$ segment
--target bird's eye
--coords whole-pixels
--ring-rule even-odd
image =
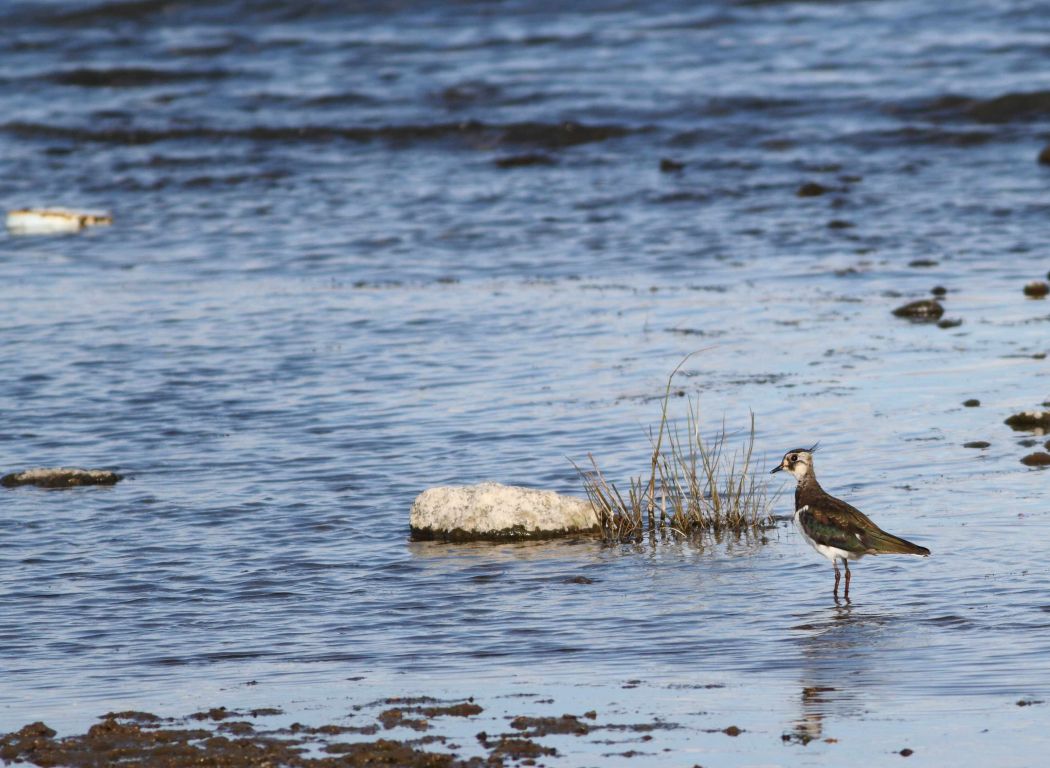
[[[789,461],[793,462],[797,462],[798,460],[798,456],[797,454],[793,454],[789,456]]]

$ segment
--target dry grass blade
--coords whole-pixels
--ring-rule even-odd
[[[686,356],[670,374],[662,401],[659,428],[649,433],[652,449],[648,477],[631,477],[626,499],[600,469],[593,455],[588,454],[591,469],[583,470],[574,463],[596,515],[603,539],[608,542],[639,541],[647,534],[670,533],[678,535],[726,531],[740,533],[756,532],[772,525],[771,509],[774,500],[753,464],[755,426],[753,413],[741,445],[733,450],[724,420],[718,431],[705,438],[702,433],[698,400],[689,399],[684,427],[669,421],[669,406],[673,378],[691,356]]]

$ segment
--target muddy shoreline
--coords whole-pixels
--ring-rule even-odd
[[[678,728],[678,724],[654,719],[629,724],[604,722],[593,709],[580,715],[540,716],[506,713],[500,719],[506,725],[498,731],[477,730],[471,739],[464,739],[462,726],[455,735],[448,732],[451,721],[470,722],[486,710],[472,699],[453,701],[424,696],[387,698],[355,706],[346,721],[313,726],[295,722],[283,725],[274,722],[285,713],[279,708],[231,709],[219,706],[180,717],[163,717],[149,712],[132,710],[106,713],[85,732],[61,736],[44,722],[33,722],[0,737],[0,757],[5,764],[22,763],[44,766],[96,766],[120,763],[170,768],[205,765],[240,766],[336,766],[391,765],[425,768],[455,768],[466,766],[544,765],[544,760],[561,756],[558,747],[547,743],[550,736],[589,737],[607,750],[628,742],[645,745],[654,740],[653,732]],[[632,757],[643,753],[629,746],[608,756]],[[721,731],[733,737],[743,732],[734,725]]]

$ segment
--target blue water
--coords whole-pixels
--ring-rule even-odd
[[[959,764],[1033,765],[1047,748],[1041,708],[1015,706],[1019,698],[1050,699],[1050,514],[1044,496],[1050,474],[1018,462],[1047,438],[1009,431],[1002,419],[1050,399],[1050,303],[1025,299],[1021,286],[1050,270],[1050,172],[1035,159],[1050,137],[1050,19],[1039,2],[957,3],[950,11],[919,2],[533,3],[366,4],[154,1],[20,2],[0,6],[0,200],[5,210],[40,205],[110,210],[115,225],[68,237],[0,237],[4,345],[0,349],[0,467],[76,465],[116,469],[129,477],[113,489],[5,490],[0,575],[0,725],[6,730],[40,718],[69,730],[126,704],[171,714],[250,701],[323,716],[354,701],[407,692],[497,697],[523,684],[602,709],[628,696],[649,713],[678,712],[669,762],[873,764],[910,744]],[[669,370],[696,348],[678,383],[700,399],[708,425],[742,430],[755,412],[758,458],[770,465],[788,448],[821,440],[816,464],[823,484],[895,532],[934,550],[932,559],[868,559],[855,567],[852,605],[835,606],[830,568],[787,526],[760,542],[712,541],[617,549],[590,542],[454,547],[408,541],[407,516],[414,496],[431,485],[492,480],[581,493],[572,463],[592,452],[614,480],[645,471],[647,438]],[[955,329],[910,325],[889,311],[942,285]],[[713,680],[726,686],[712,705],[672,685]],[[806,748],[779,738],[816,721],[822,736]],[[734,740],[702,729],[733,722],[749,732]],[[805,182],[823,184],[825,195],[797,197]],[[686,166],[662,174],[663,158]],[[776,507],[790,513],[790,487]]]

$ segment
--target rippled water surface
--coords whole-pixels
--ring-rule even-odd
[[[0,577],[0,724],[6,730],[40,718],[68,730],[125,705],[180,715],[198,706],[266,704],[320,720],[377,696],[417,693],[498,699],[523,690],[554,699],[553,710],[658,715],[683,726],[654,738],[647,763],[875,765],[905,747],[940,764],[1034,765],[1050,746],[1041,699],[1050,699],[1050,474],[1019,463],[1047,439],[1004,427],[1006,416],[1050,400],[1050,303],[1024,298],[1021,286],[1050,270],[1050,171],[1035,162],[1050,133],[1050,17],[1039,2],[962,3],[945,10],[923,2],[503,3],[392,4],[17,0],[0,7],[0,201],[6,209],[46,204],[113,211],[115,226],[70,237],[0,237],[2,466],[75,465],[115,468],[129,477],[114,489],[5,490]],[[816,464],[824,486],[935,553],[930,559],[867,559],[854,568],[852,604],[833,602],[831,569],[787,526],[758,541],[709,541],[606,548],[592,541],[456,546],[408,541],[407,514],[414,496],[429,485],[495,480],[580,493],[572,463],[592,452],[613,479],[640,472],[668,371],[697,348],[678,385],[700,398],[709,425],[742,429],[755,412],[758,457],[770,467],[788,447],[821,441]],[[910,324],[889,312],[939,284],[954,328]],[[615,764],[604,746],[562,744],[562,764]],[[734,723],[744,734],[706,733]],[[797,196],[810,181],[825,194]],[[787,486],[776,511],[791,512]]]

